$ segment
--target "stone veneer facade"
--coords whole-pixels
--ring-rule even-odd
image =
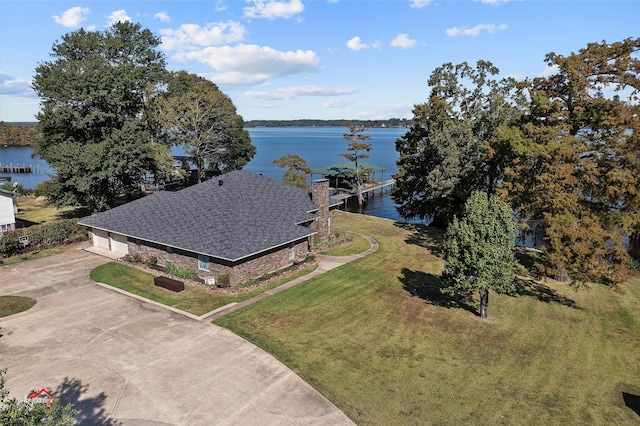
[[[229,276],[230,286],[236,286],[253,278],[257,278],[265,274],[290,266],[296,261],[303,261],[309,253],[309,241],[305,239],[292,244],[287,247],[280,247],[265,253],[257,254],[237,262],[232,262],[209,257],[209,271],[199,269],[199,260],[197,254],[177,249],[169,251],[168,247],[137,240],[129,239],[128,244],[129,255],[139,254],[146,260],[154,257],[159,265],[164,266],[167,262],[184,269],[197,271],[201,278],[212,276],[218,281],[218,277],[225,274]]]
[[[311,226],[311,228],[317,231],[319,239],[322,241],[328,240],[333,233],[333,211],[329,209],[329,179],[320,179],[312,182],[312,200],[318,207],[318,217]]]

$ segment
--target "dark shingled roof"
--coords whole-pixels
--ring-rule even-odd
[[[315,231],[301,224],[315,220],[318,208],[311,200],[306,190],[273,180],[257,174],[241,170],[234,171],[176,192],[160,192],[81,220],[79,224],[214,257],[233,261],[314,235]]]

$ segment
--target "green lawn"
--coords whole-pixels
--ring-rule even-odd
[[[29,309],[35,305],[37,301],[33,298],[18,296],[4,295],[6,296],[0,296],[0,318],[4,317],[25,311]]]
[[[522,281],[518,297],[490,295],[489,320],[479,320],[475,309],[438,296],[438,275],[444,265],[435,255],[442,235],[416,226],[398,226],[392,222],[354,214],[339,213],[335,221],[340,229],[368,234],[380,243],[379,251],[216,321],[275,355],[339,407],[359,425],[488,424],[540,424],[549,425],[588,424],[637,425],[640,417],[631,409],[640,397],[640,278],[622,285],[625,295],[597,285],[577,292],[563,284]]]
[[[89,276],[95,281],[107,284],[160,303],[197,315],[201,315],[233,302],[238,302],[242,301],[313,271],[318,265],[310,266],[280,279],[258,287],[252,290],[243,291],[233,294],[223,294],[198,286],[185,284],[185,290],[177,293],[154,285],[154,275],[139,269],[118,262],[111,262],[95,268]]]

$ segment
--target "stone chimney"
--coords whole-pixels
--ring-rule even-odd
[[[320,179],[312,181],[312,200],[318,207],[318,217],[311,227],[316,230],[321,241],[326,241],[333,233],[333,212],[329,210],[329,179]]]

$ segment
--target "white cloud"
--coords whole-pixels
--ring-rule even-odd
[[[337,99],[333,98],[334,99],[330,99],[322,105],[325,108],[343,108],[351,104],[352,104],[352,102],[341,99]]]
[[[414,8],[423,8],[427,6],[431,3],[432,0],[410,0],[411,6],[409,7]]]
[[[78,27],[86,19],[86,15],[90,13],[90,9],[86,7],[73,7],[58,15],[54,15],[53,18],[56,23],[65,27],[72,28]]]
[[[558,65],[554,65],[550,66],[547,66],[542,72],[537,75],[537,77],[545,78],[550,77],[559,73],[560,69]]]
[[[170,16],[164,11],[160,12],[159,12],[154,15],[154,18],[158,19],[162,22],[170,22]]]
[[[461,27],[463,28],[454,27],[446,30],[446,34],[453,37],[458,36],[476,36],[480,34],[480,32],[485,31],[489,33],[495,33],[501,30],[505,30],[509,27],[505,24],[498,25],[490,24],[479,24],[474,27]]]
[[[14,77],[9,74],[4,72],[0,72],[0,95],[4,95],[26,97],[36,96],[36,94],[32,87],[30,82],[19,77]]]
[[[120,9],[122,10],[117,10],[111,13],[108,18],[108,25],[113,25],[119,22],[129,22],[132,20],[130,16],[127,15],[125,9]]]
[[[243,25],[233,21],[217,23],[209,23],[202,27],[197,24],[183,24],[177,29],[161,29],[160,32],[162,40],[162,48],[169,50],[193,49],[199,46],[209,47],[209,46],[242,41],[246,31]]]
[[[393,47],[405,48],[409,48],[415,46],[417,43],[417,41],[409,38],[408,34],[399,34],[392,40],[391,45]]]
[[[356,51],[364,49],[370,48],[371,46],[362,42],[360,36],[356,36],[347,41],[346,46],[350,49]]]
[[[267,100],[288,100],[303,96],[340,96],[349,95],[354,93],[358,90],[355,88],[334,88],[315,86],[294,86],[290,87],[277,88],[276,92],[246,92],[245,96],[258,99]]]
[[[315,71],[321,62],[315,52],[309,50],[285,51],[279,51],[270,47],[240,44],[236,46],[208,47],[203,49],[178,53],[174,58],[178,60],[193,60],[203,63],[220,72],[219,74],[209,74],[210,79],[217,83],[225,80],[228,84],[241,85],[253,85],[260,84],[270,78],[276,78],[298,73]]]
[[[301,0],[279,1],[271,0],[267,1],[261,0],[247,0],[247,2],[253,4],[253,6],[243,8],[245,17],[250,18],[264,18],[268,19],[289,18],[297,15],[303,12],[304,6]]]

